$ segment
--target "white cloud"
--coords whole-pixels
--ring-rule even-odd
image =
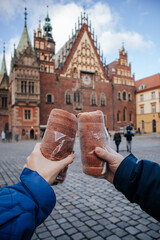
[[[33,30],[37,28],[39,19],[43,20],[41,26],[43,27],[44,23],[44,19],[46,15],[47,10],[46,5],[49,4],[49,15],[51,19],[51,23],[53,28],[53,37],[56,43],[56,52],[63,46],[68,39],[68,36],[72,34],[72,29],[74,29],[80,15],[83,10],[83,5],[85,2],[86,11],[92,24],[92,26],[95,30],[95,35],[99,36],[98,37],[98,41],[101,45],[101,49],[103,49],[104,55],[107,59],[107,55],[110,54],[115,53],[118,58],[118,49],[121,48],[123,40],[125,43],[125,47],[127,51],[135,50],[133,51],[143,52],[148,49],[151,49],[154,45],[152,41],[144,39],[144,38],[140,33],[129,31],[124,31],[124,26],[120,24],[121,17],[119,16],[118,12],[113,12],[108,4],[100,2],[95,3],[91,0],[89,0],[86,2],[83,0],[78,2],[68,1],[60,1],[55,3],[51,0],[43,1],[45,0],[27,0],[26,3],[28,14],[28,29],[31,41],[33,42]],[[1,1],[0,16],[1,22],[5,12],[6,17],[3,21],[7,18],[12,25],[12,18],[14,18],[18,15],[22,17],[24,10],[25,3],[21,0],[7,0]],[[20,28],[20,35],[13,36],[6,45],[6,53],[7,67],[9,70],[10,64],[10,60],[11,52],[13,52],[13,45],[15,42],[17,46],[21,36],[23,29],[23,21]],[[0,58],[2,60],[2,55],[1,53]],[[119,30],[123,28],[123,31]]]
[[[101,45],[104,50],[105,55],[110,54],[116,51],[116,53],[118,49],[121,48],[123,42],[125,43],[125,47],[127,51],[133,50],[136,51],[144,52],[148,49],[152,48],[154,46],[153,42],[149,40],[147,41],[143,39],[143,36],[138,33],[134,32],[121,32],[115,33],[117,32],[106,31],[101,34],[100,39]]]
[[[13,20],[16,16],[16,15],[21,13],[23,8],[24,8],[24,2],[21,0],[1,0],[0,3],[0,20],[2,21],[9,22]]]

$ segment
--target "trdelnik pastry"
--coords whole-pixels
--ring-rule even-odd
[[[40,147],[42,154],[48,159],[54,161],[62,160],[70,154],[72,153],[77,129],[77,119],[75,115],[61,109],[53,109],[50,114],[49,117],[47,124],[46,130]],[[67,168],[67,166],[65,169],[61,171],[56,180],[54,184],[63,182],[66,176]]]
[[[105,177],[107,169],[107,164],[99,159],[98,158],[94,152],[95,147],[99,147],[104,148],[108,145],[108,135],[104,122],[104,116],[102,111],[96,110],[98,111],[80,113],[78,116],[78,127],[80,140],[81,156],[83,172],[87,174],[92,176],[101,178]]]

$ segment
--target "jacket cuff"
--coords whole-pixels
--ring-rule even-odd
[[[56,196],[53,189],[51,187],[36,171],[33,171],[27,168],[24,168],[24,169],[20,176],[21,181],[26,187],[28,189],[34,200],[40,209],[46,217],[51,213],[53,208],[54,208],[56,201]]]
[[[136,165],[137,159],[133,154],[130,154],[122,161],[117,170],[115,174],[114,180],[113,183],[117,190],[121,191],[124,195],[125,194],[128,192],[130,177],[131,179],[131,174]]]

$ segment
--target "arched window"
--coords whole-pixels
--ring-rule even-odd
[[[74,102],[80,103],[80,91],[78,89],[75,93],[74,91]]]
[[[131,94],[129,92],[128,97],[128,101],[131,101]]]
[[[123,121],[126,121],[126,108],[124,108],[123,111]]]
[[[102,93],[100,98],[101,106],[105,106],[106,104],[106,100],[105,95],[106,94]]]
[[[119,91],[117,96],[118,100],[121,100],[121,93]]]
[[[52,94],[47,94],[46,99],[46,103],[50,104],[54,102],[53,101]]]
[[[97,102],[96,93],[92,93],[91,100],[91,104],[92,106],[96,106],[97,104]]]
[[[126,100],[126,92],[124,90],[123,95],[123,100]]]
[[[66,98],[66,104],[71,104],[71,97],[69,89],[66,93],[65,100]]]

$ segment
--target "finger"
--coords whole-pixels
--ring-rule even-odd
[[[33,151],[36,151],[40,149],[40,147],[41,143],[37,143],[35,146]]]
[[[110,158],[110,153],[106,150],[102,149],[104,148],[96,147],[95,150],[96,155],[100,158],[106,161],[108,161]]]
[[[60,164],[61,169],[62,169],[68,165],[72,163],[75,157],[75,156],[73,153],[69,155],[69,156],[62,160],[61,160],[57,162]]]

